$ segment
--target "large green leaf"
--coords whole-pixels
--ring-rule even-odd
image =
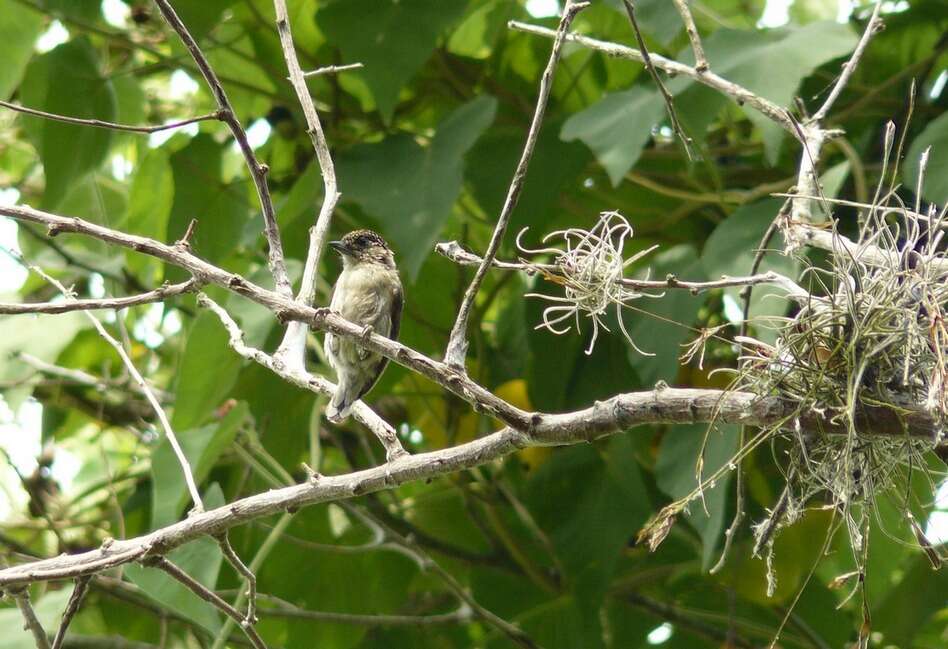
[[[651,135],[652,129],[661,118],[665,109],[659,92],[643,87],[636,87],[630,90],[607,95],[597,103],[571,117],[562,125],[561,138],[566,141],[579,139],[591,149],[599,162],[603,166],[614,186],[619,184],[625,174],[634,166]]]
[[[47,112],[81,118],[94,118],[110,121],[114,119],[116,104],[111,81],[102,75],[96,51],[84,37],[63,44],[43,55],[34,58],[27,68],[20,90],[22,100],[25,105]],[[72,185],[84,175],[98,167],[107,154],[112,135],[111,130],[91,128],[33,117],[22,116],[24,127],[37,150],[43,163],[46,181],[42,204],[49,208],[57,207]]]
[[[229,411],[220,422],[193,429],[176,431],[176,436],[192,471],[195,482],[199,487],[221,454],[233,441],[240,427],[247,420],[248,412],[246,404],[241,403]],[[152,528],[156,529],[177,521],[190,497],[181,465],[167,437],[163,436],[160,443],[153,451],[151,457],[152,487],[153,498],[152,507]]]
[[[376,104],[385,121],[390,121],[402,87],[411,79],[431,54],[440,35],[460,18],[467,3],[463,0],[346,0],[336,2],[317,12],[317,23],[330,41],[340,48],[346,62],[362,62],[365,67],[362,73],[375,99]],[[410,26],[410,37],[406,38],[406,26]]]
[[[174,240],[182,236],[193,218],[197,221],[191,242],[196,253],[212,262],[217,262],[231,254],[241,238],[244,225],[250,214],[249,194],[244,191],[245,184],[241,181],[227,183],[222,176],[224,147],[216,142],[212,136],[202,133],[195,137],[183,148],[170,155],[174,184],[173,202],[166,232],[167,239]]]
[[[182,354],[178,369],[178,379],[175,391],[175,405],[172,421],[175,430],[185,430],[202,425],[223,400],[236,380],[236,371],[242,362],[240,357],[229,347],[227,334],[214,314],[204,310],[196,318],[187,336],[187,345]]]
[[[948,113],[944,113],[928,124],[922,132],[913,140],[906,157],[904,176],[906,184],[914,192],[918,186],[921,156],[925,149],[931,147],[922,188],[922,197],[941,206],[948,204]]]
[[[126,231],[162,241],[166,241],[167,227],[175,193],[172,170],[168,155],[162,148],[149,151],[140,162],[132,179],[128,203],[122,228]],[[155,260],[130,253],[126,253],[127,264],[138,276],[146,267],[153,267],[156,275],[159,267]]]
[[[33,46],[43,27],[43,20],[40,14],[13,0],[0,0],[0,41],[3,45],[3,64],[0,68],[0,99],[7,99],[20,82],[26,66],[33,54]]]
[[[689,495],[698,485],[696,468],[699,454],[703,452],[703,462],[702,481],[707,481],[713,473],[730,461],[737,448],[739,427],[732,425],[717,426],[710,430],[706,424],[697,424],[670,427],[663,437],[655,470],[657,484],[668,496],[675,500]],[[687,520],[699,533],[703,542],[702,565],[707,570],[715,558],[714,552],[723,532],[728,499],[731,494],[729,490],[730,473],[726,473],[721,479],[716,480],[714,486],[704,489],[703,500],[693,503],[687,515]]]
[[[343,198],[357,201],[364,210],[377,220],[384,235],[393,244],[400,259],[400,268],[409,281],[413,281],[425,258],[429,255],[461,189],[464,155],[493,120],[497,101],[490,96],[483,96],[457,108],[440,125],[429,147],[422,147],[411,137],[400,133],[375,144],[360,145],[338,157],[337,166]]]

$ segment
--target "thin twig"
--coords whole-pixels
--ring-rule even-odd
[[[863,33],[853,53],[844,65],[839,78],[824,103],[814,114],[812,119],[818,122],[824,119],[851,78],[873,35],[882,29],[882,22],[879,16],[883,0],[877,0],[873,12]]]
[[[686,0],[674,0],[675,5],[683,21],[695,58],[695,69],[700,73],[707,71],[709,66],[694,19],[689,8]]]
[[[37,649],[50,649],[49,640],[41,623],[37,617],[30,600],[30,597],[28,588],[23,588],[16,592],[10,594],[14,598],[24,620],[24,629],[30,632],[34,639]]]
[[[194,505],[194,511],[203,511],[203,503],[196,485],[190,465],[179,443],[168,418],[158,399],[147,382],[137,368],[123,345],[108,332],[99,320],[90,311],[82,311],[102,338],[115,350],[156,414],[168,440],[172,447],[182,468],[183,474]],[[27,263],[18,256],[15,257],[27,268],[36,273],[59,290],[67,301],[75,300],[72,291],[37,266]]]
[[[199,283],[193,278],[188,281],[176,284],[166,284],[154,290],[137,295],[119,298],[85,299],[75,299],[67,301],[26,303],[0,303],[0,314],[60,314],[70,312],[109,309],[107,310],[121,309],[146,304],[163,301],[167,298],[194,291],[198,289]]]
[[[324,75],[335,74],[342,72],[364,68],[364,64],[360,62],[355,62],[357,63],[324,66],[313,70],[304,72],[303,76],[307,78]]]
[[[335,384],[321,376],[311,374],[304,369],[296,369],[280,363],[276,358],[245,344],[242,332],[237,324],[223,308],[205,295],[201,294],[199,298],[199,304],[215,313],[228,333],[230,346],[241,356],[267,368],[285,380],[303,389],[330,397],[335,391]],[[353,405],[353,417],[364,425],[379,439],[386,451],[387,461],[391,462],[407,454],[400,442],[394,429],[361,400]]]
[[[256,649],[267,649],[267,645],[253,626],[249,624],[245,624],[243,616],[233,607],[223,599],[166,558],[160,555],[156,555],[146,559],[145,564],[162,570],[185,586],[203,600],[211,604],[220,610],[231,619],[235,620]]]
[[[155,0],[156,5],[170,27],[178,34],[211,90],[219,109],[219,118],[227,124],[244,157],[255,186],[261,206],[264,222],[264,228],[269,247],[268,263],[275,282],[276,291],[282,295],[291,296],[292,292],[288,278],[281,240],[274,209],[266,178],[268,168],[258,161],[249,140],[217,75],[211,67],[206,57],[186,26],[180,19],[168,0]]]
[[[309,246],[297,300],[308,306],[314,302],[316,280],[321,252],[325,246],[332,215],[340,196],[338,189],[334,165],[326,138],[299,62],[294,44],[285,0],[274,0],[277,27],[290,79],[303,111],[309,136],[317,157],[323,182],[323,201],[314,225],[310,230]],[[290,323],[275,356],[286,365],[297,370],[305,370],[305,345],[308,328],[305,323]]]
[[[770,284],[783,287],[793,299],[807,299],[811,298],[808,292],[787,277],[773,271],[741,277],[722,276],[721,280],[702,281],[698,282],[681,280],[673,275],[667,276],[665,280],[639,280],[625,277],[620,282],[624,287],[637,290],[657,290],[680,289],[687,290],[695,294],[703,291],[721,288]],[[555,277],[561,276],[561,272],[555,264],[548,264],[524,262],[511,262],[493,259],[491,266],[505,270],[516,270],[531,274],[539,273]],[[482,258],[465,250],[455,241],[437,243],[435,251],[460,265],[474,265],[482,263]]]
[[[149,125],[145,126],[129,125],[94,119],[77,118],[43,111],[0,100],[0,106],[7,108],[16,112],[55,121],[84,126],[127,132],[147,134],[178,128],[191,124],[203,121],[222,119],[220,111],[161,125]]]
[[[256,624],[257,620],[256,610],[257,602],[256,576],[243,562],[234,550],[229,540],[228,534],[226,532],[219,537],[218,542],[224,556],[238,574],[242,575],[246,579],[247,583],[246,597],[247,599],[247,612],[244,618],[245,623],[251,625]]]
[[[52,643],[51,649],[61,649],[63,644],[68,627],[75,615],[78,611],[83,598],[87,591],[91,576],[87,575],[78,578],[68,601],[62,617],[62,620]]]
[[[650,54],[653,66],[667,73],[686,76],[717,90],[730,97],[740,105],[747,104],[762,113],[796,138],[797,134],[789,113],[783,108],[749,90],[710,71],[699,72],[695,67],[671,60],[656,54]],[[572,42],[617,58],[623,58],[643,62],[643,55],[639,50],[614,43],[600,40],[569,32],[564,38],[568,42]],[[517,21],[509,21],[508,28],[548,38],[554,38],[558,32],[550,29]]]
[[[686,133],[678,118],[677,112],[674,106],[674,100],[662,81],[653,63],[638,25],[632,0],[623,0],[624,6],[630,22],[646,69],[658,88],[665,104],[673,129],[677,135],[684,149],[689,160],[694,160],[695,158],[692,148],[692,139]],[[707,71],[706,62],[700,71]],[[683,0],[676,0],[677,5]],[[697,64],[695,69],[700,70]]]
[[[522,153],[516,168],[484,258],[465,293],[451,332],[445,356],[446,363],[459,371],[463,371],[467,347],[467,327],[471,308],[488,269],[500,246],[513,211],[517,204],[536,145],[551,90],[554,73],[569,27],[578,12],[587,7],[590,3],[568,0],[555,35],[550,57],[541,78],[537,101]]]

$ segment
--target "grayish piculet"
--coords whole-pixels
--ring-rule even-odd
[[[363,229],[350,232],[339,241],[329,243],[342,257],[343,269],[336,282],[329,307],[351,322],[369,328],[376,333],[394,340],[398,337],[403,305],[403,291],[392,251],[383,238],[375,232]],[[348,417],[352,405],[373,387],[389,360],[363,347],[356,341],[327,333],[325,337],[325,349],[329,363],[337,374],[337,388],[326,410],[326,418],[337,423]]]

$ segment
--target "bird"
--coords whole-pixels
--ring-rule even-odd
[[[403,290],[392,250],[383,238],[373,230],[361,229],[347,233],[341,240],[328,243],[341,256],[343,268],[334,286],[329,308],[351,322],[364,327],[364,334],[375,333],[397,341],[404,302]],[[358,341],[326,332],[325,343],[327,360],[337,374],[337,387],[325,411],[326,418],[333,423],[340,423],[349,416],[352,405],[373,387],[388,363],[388,359],[360,345]]]

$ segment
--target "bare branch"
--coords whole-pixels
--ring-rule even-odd
[[[517,204],[536,145],[552,86],[554,72],[570,25],[578,12],[587,7],[590,3],[567,0],[558,28],[554,34],[554,42],[548,62],[541,78],[537,102],[522,153],[515,171],[496,225],[484,257],[465,293],[449,338],[445,359],[448,365],[463,372],[467,346],[467,327],[471,308],[491,262],[500,246],[513,211]]]
[[[811,118],[818,122],[823,120],[851,78],[873,35],[882,29],[883,23],[879,16],[881,8],[882,0],[877,0],[873,12],[863,33],[853,53],[844,65],[841,75],[823,104]]]
[[[257,160],[246,134],[220,81],[197,42],[180,19],[168,0],[155,0],[156,5],[170,27],[178,34],[211,90],[219,109],[219,119],[227,124],[245,159],[256,188],[263,215],[265,232],[269,247],[268,259],[270,270],[273,275],[277,292],[283,295],[290,296],[292,292],[288,278],[278,226],[276,221],[274,208],[267,184],[266,175],[269,169]]]
[[[157,289],[137,295],[119,298],[87,299],[75,299],[67,301],[53,302],[21,303],[0,303],[0,314],[24,314],[28,313],[39,314],[60,314],[69,312],[80,311],[124,309],[129,307],[163,301],[167,298],[194,291],[199,288],[199,283],[193,278],[188,281],[176,284],[170,284],[166,283]]]
[[[693,67],[666,58],[656,54],[651,54],[652,65],[668,73],[687,76],[730,97],[740,105],[747,104],[762,113],[796,138],[797,134],[793,121],[785,109],[743,87],[709,71],[702,72]],[[574,33],[569,33],[564,36],[566,41],[576,43],[588,48],[601,52],[609,56],[643,62],[644,58],[639,50],[614,43],[591,38]],[[557,32],[546,28],[516,21],[509,21],[508,28],[553,39]]]
[[[324,75],[335,74],[342,72],[360,69],[364,67],[363,63],[359,62],[354,63],[339,65],[331,65],[322,67],[309,71],[303,73],[303,77],[307,78]]]
[[[267,649],[267,645],[253,626],[246,623],[240,613],[218,595],[163,556],[158,555],[149,557],[144,560],[145,565],[159,568],[184,585],[199,597],[217,608],[230,618],[236,621],[256,649]]]
[[[30,632],[34,639],[37,649],[50,649],[49,639],[31,604],[29,592],[27,588],[23,588],[16,592],[10,594],[14,598],[24,620],[24,629]]]
[[[686,29],[692,48],[695,58],[695,69],[700,73],[707,71],[709,67],[695,22],[687,3],[688,0],[674,0],[675,5],[681,17]]]
[[[451,624],[464,624],[470,622],[473,617],[469,606],[462,604],[454,611],[447,613],[424,615],[370,614],[356,614],[304,609],[272,596],[261,596],[262,600],[272,605],[259,610],[260,615],[266,617],[301,619],[364,626],[433,626]]]
[[[245,344],[242,332],[237,324],[223,308],[205,295],[201,294],[199,298],[199,304],[211,310],[218,316],[229,335],[229,344],[240,356],[264,366],[285,380],[303,389],[327,396],[332,396],[336,387],[334,383],[320,376],[282,364],[276,358]],[[386,451],[386,457],[389,462],[407,453],[400,442],[394,429],[361,400],[353,406],[353,417],[367,427],[379,439]]]
[[[320,476],[297,485],[266,491],[190,517],[140,537],[115,541],[87,552],[44,559],[0,570],[0,588],[40,581],[72,578],[136,561],[156,552],[166,552],[202,536],[215,536],[245,522],[295,508],[350,498],[392,488],[411,481],[426,480],[490,462],[527,447],[585,443],[603,436],[623,432],[643,424],[717,422],[764,426],[782,422],[798,408],[797,404],[743,392],[725,392],[713,390],[661,388],[653,391],[617,395],[586,409],[560,414],[537,413],[530,418],[533,423],[526,433],[508,427],[484,437],[451,448],[405,456],[383,465],[338,476]],[[907,433],[932,439],[939,425],[925,412],[910,411],[900,414],[888,409],[867,407],[858,413],[859,425],[871,433],[903,436]],[[821,434],[845,434],[846,428],[827,420],[825,414],[812,412],[800,419],[801,429]]]
[[[750,276],[738,277],[724,276],[719,280],[696,282],[680,280],[674,275],[667,276],[665,280],[641,280],[626,278],[620,281],[623,286],[634,290],[655,290],[684,289],[696,294],[703,291],[720,288],[766,284],[773,284],[784,288],[793,299],[807,299],[811,297],[808,292],[786,276],[771,271]],[[556,264],[546,264],[527,262],[507,262],[494,259],[491,265],[500,269],[521,271],[531,275],[538,272],[555,277],[562,276]],[[463,249],[457,241],[438,243],[435,249],[440,254],[461,265],[476,265],[482,263],[482,258]]]
[[[625,8],[635,36],[644,65],[658,88],[663,99],[674,131],[678,136],[689,160],[694,160],[694,155],[692,149],[692,139],[685,132],[678,118],[673,99],[658,74],[653,64],[645,42],[638,25],[632,0],[623,0]],[[696,70],[707,71],[706,61],[703,66],[696,64]],[[676,0],[676,4],[680,4],[684,0]],[[700,41],[698,47],[700,51]]]
[[[203,121],[222,119],[220,111],[161,125],[138,126],[121,124],[95,119],[78,118],[51,113],[30,108],[5,101],[0,100],[0,106],[4,107],[17,112],[50,120],[73,124],[119,131],[147,134],[179,128],[191,124]]]
[[[257,598],[256,577],[250,568],[247,567],[234,550],[229,540],[228,534],[226,532],[219,537],[218,541],[224,556],[238,574],[244,577],[247,582],[247,589],[246,593],[247,603],[247,612],[243,620],[239,620],[241,624],[254,625],[257,621],[256,609],[257,605]]]
[[[277,27],[290,78],[306,119],[307,129],[319,163],[323,184],[323,202],[314,226],[310,230],[309,247],[297,300],[308,306],[314,303],[316,280],[321,252],[325,246],[332,215],[340,196],[338,189],[334,165],[320,120],[307,86],[295,49],[285,0],[274,0]],[[307,330],[305,323],[290,323],[275,356],[293,369],[305,370],[305,342]]]
[[[59,627],[52,643],[51,649],[61,649],[64,641],[66,632],[70,623],[75,615],[78,611],[83,598],[87,591],[91,576],[86,575],[77,579],[73,590],[68,601]]]

